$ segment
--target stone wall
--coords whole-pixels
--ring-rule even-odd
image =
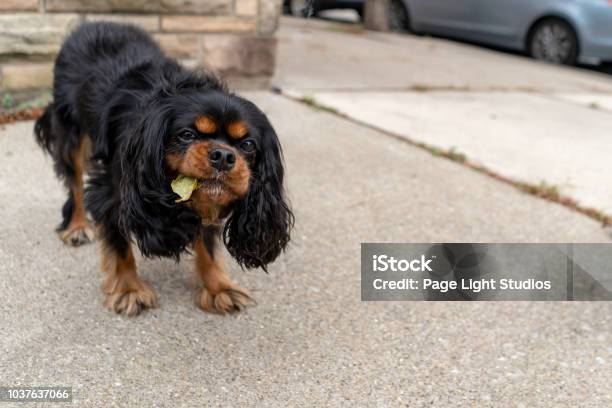
[[[135,24],[150,32],[170,57],[175,57],[188,66],[202,65],[214,70],[236,87],[260,87],[266,85],[274,70],[276,42],[274,34],[277,29],[282,0],[0,0],[0,92],[15,92],[49,87],[52,82],[52,68],[54,58],[67,34],[82,21],[108,20]]]

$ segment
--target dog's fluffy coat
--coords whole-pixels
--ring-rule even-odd
[[[187,70],[165,56],[148,34],[132,26],[109,23],[85,23],[75,30],[64,43],[55,63],[53,100],[35,126],[36,141],[53,157],[57,175],[65,181],[70,193],[63,209],[63,220],[59,229],[69,243],[80,244],[90,236],[84,209],[91,214],[105,253],[115,260],[112,273],[118,273],[117,260],[126,262],[126,269],[135,268],[130,262],[130,241],[134,238],[143,255],[176,257],[199,241],[212,259],[217,235],[221,236],[229,252],[240,265],[248,268],[265,267],[279,255],[288,243],[294,217],[284,197],[282,155],[278,139],[266,116],[253,104],[229,92],[217,78],[211,74]],[[177,203],[169,185],[176,174],[190,172],[190,176],[205,178],[226,192],[224,200],[202,188],[199,202],[189,204]],[[210,167],[206,156],[217,147],[231,152],[237,159],[235,168],[222,174]],[[215,131],[204,133],[195,124],[204,118],[213,122]],[[82,173],[88,166],[90,178],[84,191]],[[127,293],[137,290],[137,284],[123,283]],[[239,178],[246,189],[233,188],[239,184],[231,178]],[[215,219],[207,220],[207,211],[213,211]],[[125,312],[125,303],[122,308],[114,306],[115,311]],[[114,302],[128,302],[125,297]]]

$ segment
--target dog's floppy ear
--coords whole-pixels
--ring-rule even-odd
[[[133,101],[121,93],[117,93],[108,100],[101,103],[101,113],[98,121],[93,128],[93,138],[96,142],[92,154],[92,159],[97,160],[102,160],[106,162],[114,155],[114,149],[113,140],[111,136],[116,130],[116,122],[120,116],[120,112],[125,111],[129,111],[129,108],[124,105]]]
[[[165,146],[173,114],[172,106],[158,97],[151,101],[140,121],[125,135],[121,136],[128,140],[121,147],[121,159],[120,202],[121,214],[120,222],[125,234],[132,234],[144,256],[171,256],[178,259],[179,255],[194,239],[200,227],[200,217],[192,210],[184,206],[178,206],[175,202],[175,195],[170,188],[170,184],[164,168]]]
[[[261,114],[260,120],[262,137],[255,163],[252,168],[249,190],[246,196],[234,204],[233,210],[228,219],[224,229],[223,238],[228,251],[242,267],[253,268],[261,267],[266,271],[266,265],[274,260],[284,249],[290,238],[290,231],[294,222],[294,216],[284,196],[283,181],[284,173],[282,153],[278,138],[274,130],[265,116]]]

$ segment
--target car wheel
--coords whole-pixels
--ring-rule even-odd
[[[533,28],[529,37],[528,49],[531,56],[536,59],[558,64],[573,65],[576,63],[578,55],[578,41],[574,29],[566,22],[559,19],[548,19],[539,23]]]
[[[307,17],[311,13],[309,9],[311,6],[312,1],[308,0],[288,0],[286,3],[286,9],[288,12],[290,14],[297,17]]]
[[[402,0],[389,0],[388,4],[387,19],[389,30],[393,32],[411,32],[410,22],[408,10]]]

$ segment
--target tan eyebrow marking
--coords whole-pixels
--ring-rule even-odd
[[[215,133],[217,129],[217,125],[213,118],[209,116],[199,116],[194,123],[197,130],[202,133],[207,134]]]
[[[237,121],[230,123],[227,127],[227,131],[230,137],[234,138],[235,139],[239,139],[245,136],[248,132],[248,128],[246,124],[242,121]]]

